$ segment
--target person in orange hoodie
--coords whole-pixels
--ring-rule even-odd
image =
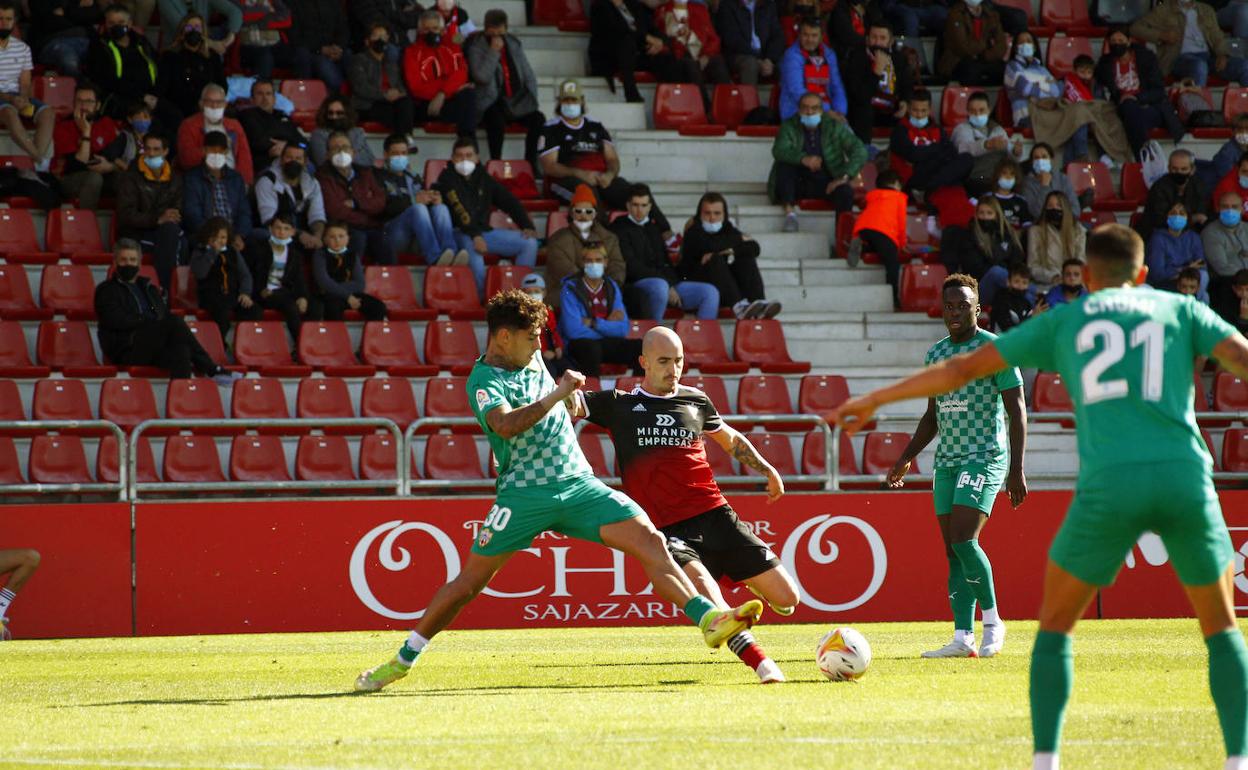
[[[1216,185],[1212,198],[1213,204],[1211,209],[1216,210],[1223,195],[1227,193],[1234,193],[1240,196],[1241,200],[1248,200],[1248,177],[1248,151],[1240,156],[1235,168],[1231,169]],[[1243,214],[1248,216],[1248,202],[1243,206]]]
[[[901,182],[897,173],[890,170],[879,173],[876,182],[876,189],[867,193],[866,206],[855,222],[852,239],[849,245],[847,260],[851,267],[857,267],[864,249],[878,254],[885,267],[886,279],[892,290],[895,310],[900,308],[899,291],[899,277],[900,255],[907,242],[907,213],[908,197],[901,189]]]
[[[478,119],[467,62],[460,47],[444,34],[444,21],[437,9],[430,9],[420,16],[417,40],[403,52],[403,74],[410,94],[415,104],[415,119],[417,124],[435,121],[454,123],[460,136],[474,136],[477,127]]]

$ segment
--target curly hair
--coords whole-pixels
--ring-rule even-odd
[[[510,289],[496,295],[488,301],[486,308],[486,317],[489,337],[493,337],[498,331],[504,329],[526,331],[543,326],[547,319],[547,308],[543,302],[518,289]]]
[[[979,283],[977,279],[967,274],[961,273],[956,273],[948,276],[942,285],[942,295],[947,290],[953,288],[969,288],[978,300],[979,294]]]

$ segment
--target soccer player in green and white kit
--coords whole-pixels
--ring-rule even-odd
[[[949,562],[948,592],[954,619],[954,638],[947,646],[921,654],[926,658],[991,657],[1002,651],[1006,628],[999,615],[991,565],[978,540],[1002,484],[1006,482],[1012,504],[1017,508],[1027,494],[1023,463],[1026,428],[1025,398],[1018,369],[1008,368],[988,377],[978,379],[955,391],[931,399],[911,441],[887,477],[888,486],[900,488],[915,457],[939,434],[933,485],[935,509]],[[977,349],[998,337],[978,327],[979,305],[977,280],[969,275],[957,274],[949,276],[942,286],[943,316],[949,335],[930,348],[924,363],[928,365]],[[983,610],[983,639],[977,652],[975,645],[974,618],[977,600]],[[1007,448],[1006,414],[1009,418]]]
[[[487,305],[488,340],[486,353],[477,361],[467,381],[468,397],[498,461],[497,497],[458,576],[438,590],[417,626],[392,660],[358,675],[355,690],[374,692],[405,676],[432,638],[450,624],[461,609],[479,594],[514,553],[529,547],[536,536],[548,530],[615,548],[641,561],[657,595],[681,607],[690,620],[701,628],[707,646],[716,647],[753,625],[762,614],[762,603],[755,598],[734,609],[717,610],[712,601],[702,596],[668,553],[665,538],[653,527],[645,512],[623,493],[612,490],[597,480],[579,447],[567,407],[586,379],[577,371],[565,371],[557,387],[542,361],[540,338],[548,313],[543,303],[515,289],[496,295]]]
[[[1207,307],[1187,296],[1141,288],[1147,275],[1141,238],[1129,228],[1110,223],[1094,229],[1086,241],[1088,296],[1034,317],[973,352],[949,359],[883,389],[846,402],[829,417],[851,432],[861,427],[882,404],[947,392],[1012,365],[1059,371],[1075,403],[1080,469],[1074,500],[1050,548],[1037,635],[1031,658],[1031,707],[1036,770],[1057,769],[1061,726],[1073,683],[1071,632],[1099,587],[1110,585],[1133,545],[1146,530],[1159,534],[1196,613],[1209,652],[1209,683],[1224,735],[1228,769],[1248,769],[1248,649],[1236,624],[1233,605],[1233,550],[1211,478],[1211,460],[1193,417],[1193,359],[1211,355],[1236,376],[1248,379],[1248,341]]]

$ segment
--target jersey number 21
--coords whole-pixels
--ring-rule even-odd
[[[1102,380],[1104,373],[1126,355],[1126,333],[1120,325],[1107,320],[1096,320],[1085,325],[1077,335],[1076,344],[1079,353],[1086,353],[1097,348],[1099,341],[1100,352],[1089,361],[1082,371],[1082,388],[1085,404],[1126,397],[1129,391],[1128,380],[1123,378]],[[1147,401],[1156,402],[1161,400],[1162,394],[1164,332],[1162,325],[1155,321],[1144,321],[1135,327],[1130,333],[1130,346],[1134,348],[1142,346],[1144,350],[1141,380],[1143,387],[1142,398]]]

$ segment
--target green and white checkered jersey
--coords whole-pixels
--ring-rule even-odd
[[[1023,385],[1018,369],[1009,368],[991,376],[976,380],[957,390],[936,397],[939,444],[936,449],[935,467],[952,467],[968,462],[985,462],[1008,456],[1008,438],[1005,412],[1000,392]],[[960,354],[971,352],[998,337],[981,329],[969,340],[963,343],[955,343],[948,337],[935,344],[927,353],[924,365],[931,365]]]
[[[573,481],[592,476],[592,471],[578,444],[570,416],[562,403],[558,404],[530,429],[510,439],[506,439],[493,432],[487,423],[486,414],[503,404],[514,410],[532,404],[554,390],[556,385],[537,352],[526,367],[516,370],[505,370],[485,363],[484,356],[477,360],[466,384],[468,395],[476,417],[486,435],[498,465],[497,491]]]

